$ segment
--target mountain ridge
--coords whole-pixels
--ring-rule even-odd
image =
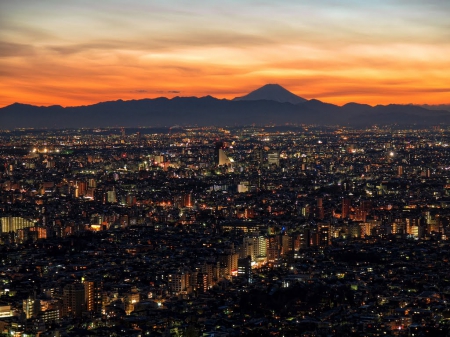
[[[122,126],[126,127],[147,126],[194,125],[204,126],[211,125],[223,126],[230,125],[258,125],[295,123],[300,124],[333,125],[344,125],[361,127],[390,124],[427,126],[441,124],[450,124],[450,112],[445,110],[429,110],[416,105],[404,105],[394,104],[373,106],[351,102],[341,106],[323,102],[315,99],[307,100],[293,94],[278,85],[262,86],[269,89],[268,97],[261,99],[233,99],[219,99],[209,95],[202,97],[184,97],[178,96],[170,98],[163,97],[99,102],[91,105],[64,107],[56,105],[45,107],[19,103],[14,103],[0,109],[0,129],[29,128],[46,128],[111,127]],[[273,97],[274,92],[288,93],[287,98],[294,96],[301,99],[298,103],[277,101],[280,97]]]

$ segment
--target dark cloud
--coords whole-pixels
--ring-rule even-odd
[[[166,93],[173,94],[177,94],[181,93],[181,91],[175,90],[163,91],[161,90],[156,92],[159,94],[168,94]]]
[[[147,93],[150,91],[143,89],[139,89],[137,90],[133,90],[129,92],[136,93]]]
[[[34,55],[35,52],[33,46],[25,44],[20,44],[2,41],[0,41],[0,57],[4,57],[25,56],[29,56]]]

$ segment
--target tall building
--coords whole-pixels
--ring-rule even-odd
[[[262,148],[255,148],[253,151],[254,155],[254,159],[256,166],[261,167],[263,163],[264,159],[264,155],[263,150]]]
[[[84,289],[85,293],[85,301],[86,311],[92,312],[94,313],[101,314],[102,310],[102,282],[100,281],[87,280],[83,280]]]
[[[246,279],[248,283],[252,283],[252,278],[251,261],[251,257],[249,256],[245,258],[240,258],[238,261],[238,276],[244,277]]]
[[[231,165],[232,161],[233,163],[232,159],[227,156],[224,151],[224,143],[222,142],[217,142],[215,146],[215,165],[219,166],[226,165]]]
[[[280,257],[281,249],[280,236],[278,235],[272,235],[274,236],[269,236],[267,242],[267,262],[271,265],[277,264]]]
[[[280,162],[279,161],[280,157],[279,152],[275,151],[273,151],[268,154],[268,163],[270,165],[268,166],[273,165],[279,166]]]
[[[324,247],[329,245],[330,243],[331,238],[330,231],[330,224],[326,223],[319,223],[318,225],[319,243],[318,241],[319,246]]]
[[[324,198],[317,198],[317,213],[316,215],[318,219],[323,220],[325,216],[324,214],[323,199]]]
[[[181,293],[182,291],[186,291],[186,290],[189,286],[189,277],[190,275],[183,272],[173,272],[168,275],[168,283],[169,289],[172,293],[177,294]]]
[[[293,251],[293,238],[290,236],[286,234],[281,236],[281,255],[286,255],[291,252]]]
[[[237,273],[238,268],[238,264],[239,254],[237,253],[232,253],[227,255],[226,266],[227,264],[227,270],[229,275],[233,275]]]
[[[30,319],[36,317],[40,310],[40,301],[34,297],[30,297],[24,300],[23,301],[23,310],[25,314],[27,319]]]
[[[115,203],[117,202],[117,198],[115,189],[114,189],[110,191],[107,191],[107,202],[110,203]]]
[[[62,316],[72,315],[76,317],[81,317],[83,310],[84,312],[86,307],[85,304],[85,289],[84,284],[76,283],[66,285],[63,289],[63,299]]]
[[[188,193],[183,196],[183,207],[189,207],[187,208],[193,207],[194,201],[193,203],[192,193]]]
[[[241,257],[244,258],[250,255],[251,261],[256,261],[259,259],[265,259],[267,255],[267,241],[265,237],[261,235],[254,235],[248,236],[243,238],[243,244],[241,247]]]
[[[342,217],[343,219],[348,217],[349,216],[350,208],[350,199],[348,198],[343,198],[342,203]]]

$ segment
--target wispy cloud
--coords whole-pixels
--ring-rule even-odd
[[[34,55],[35,54],[35,50],[32,45],[15,43],[10,42],[0,41],[0,57],[15,57],[19,56],[24,57],[29,57]]]
[[[157,90],[159,91],[155,91],[159,94],[177,94],[181,93],[181,91],[175,90],[169,90],[165,91],[161,90]]]

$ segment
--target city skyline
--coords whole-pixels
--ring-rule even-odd
[[[382,1],[372,4],[361,1],[322,1],[314,5],[304,2],[284,1],[274,4],[265,1],[217,2],[198,1],[182,4],[172,1],[135,2],[112,1],[95,4],[83,1],[27,1],[2,3],[0,13],[0,67],[0,108],[16,102],[39,105],[77,106],[112,100],[183,96],[211,96],[229,99],[244,95],[266,83],[278,83],[305,99],[317,99],[339,105],[351,102],[373,104],[449,104],[447,79],[450,74],[448,27],[447,17],[450,11],[450,4],[443,1]]]

